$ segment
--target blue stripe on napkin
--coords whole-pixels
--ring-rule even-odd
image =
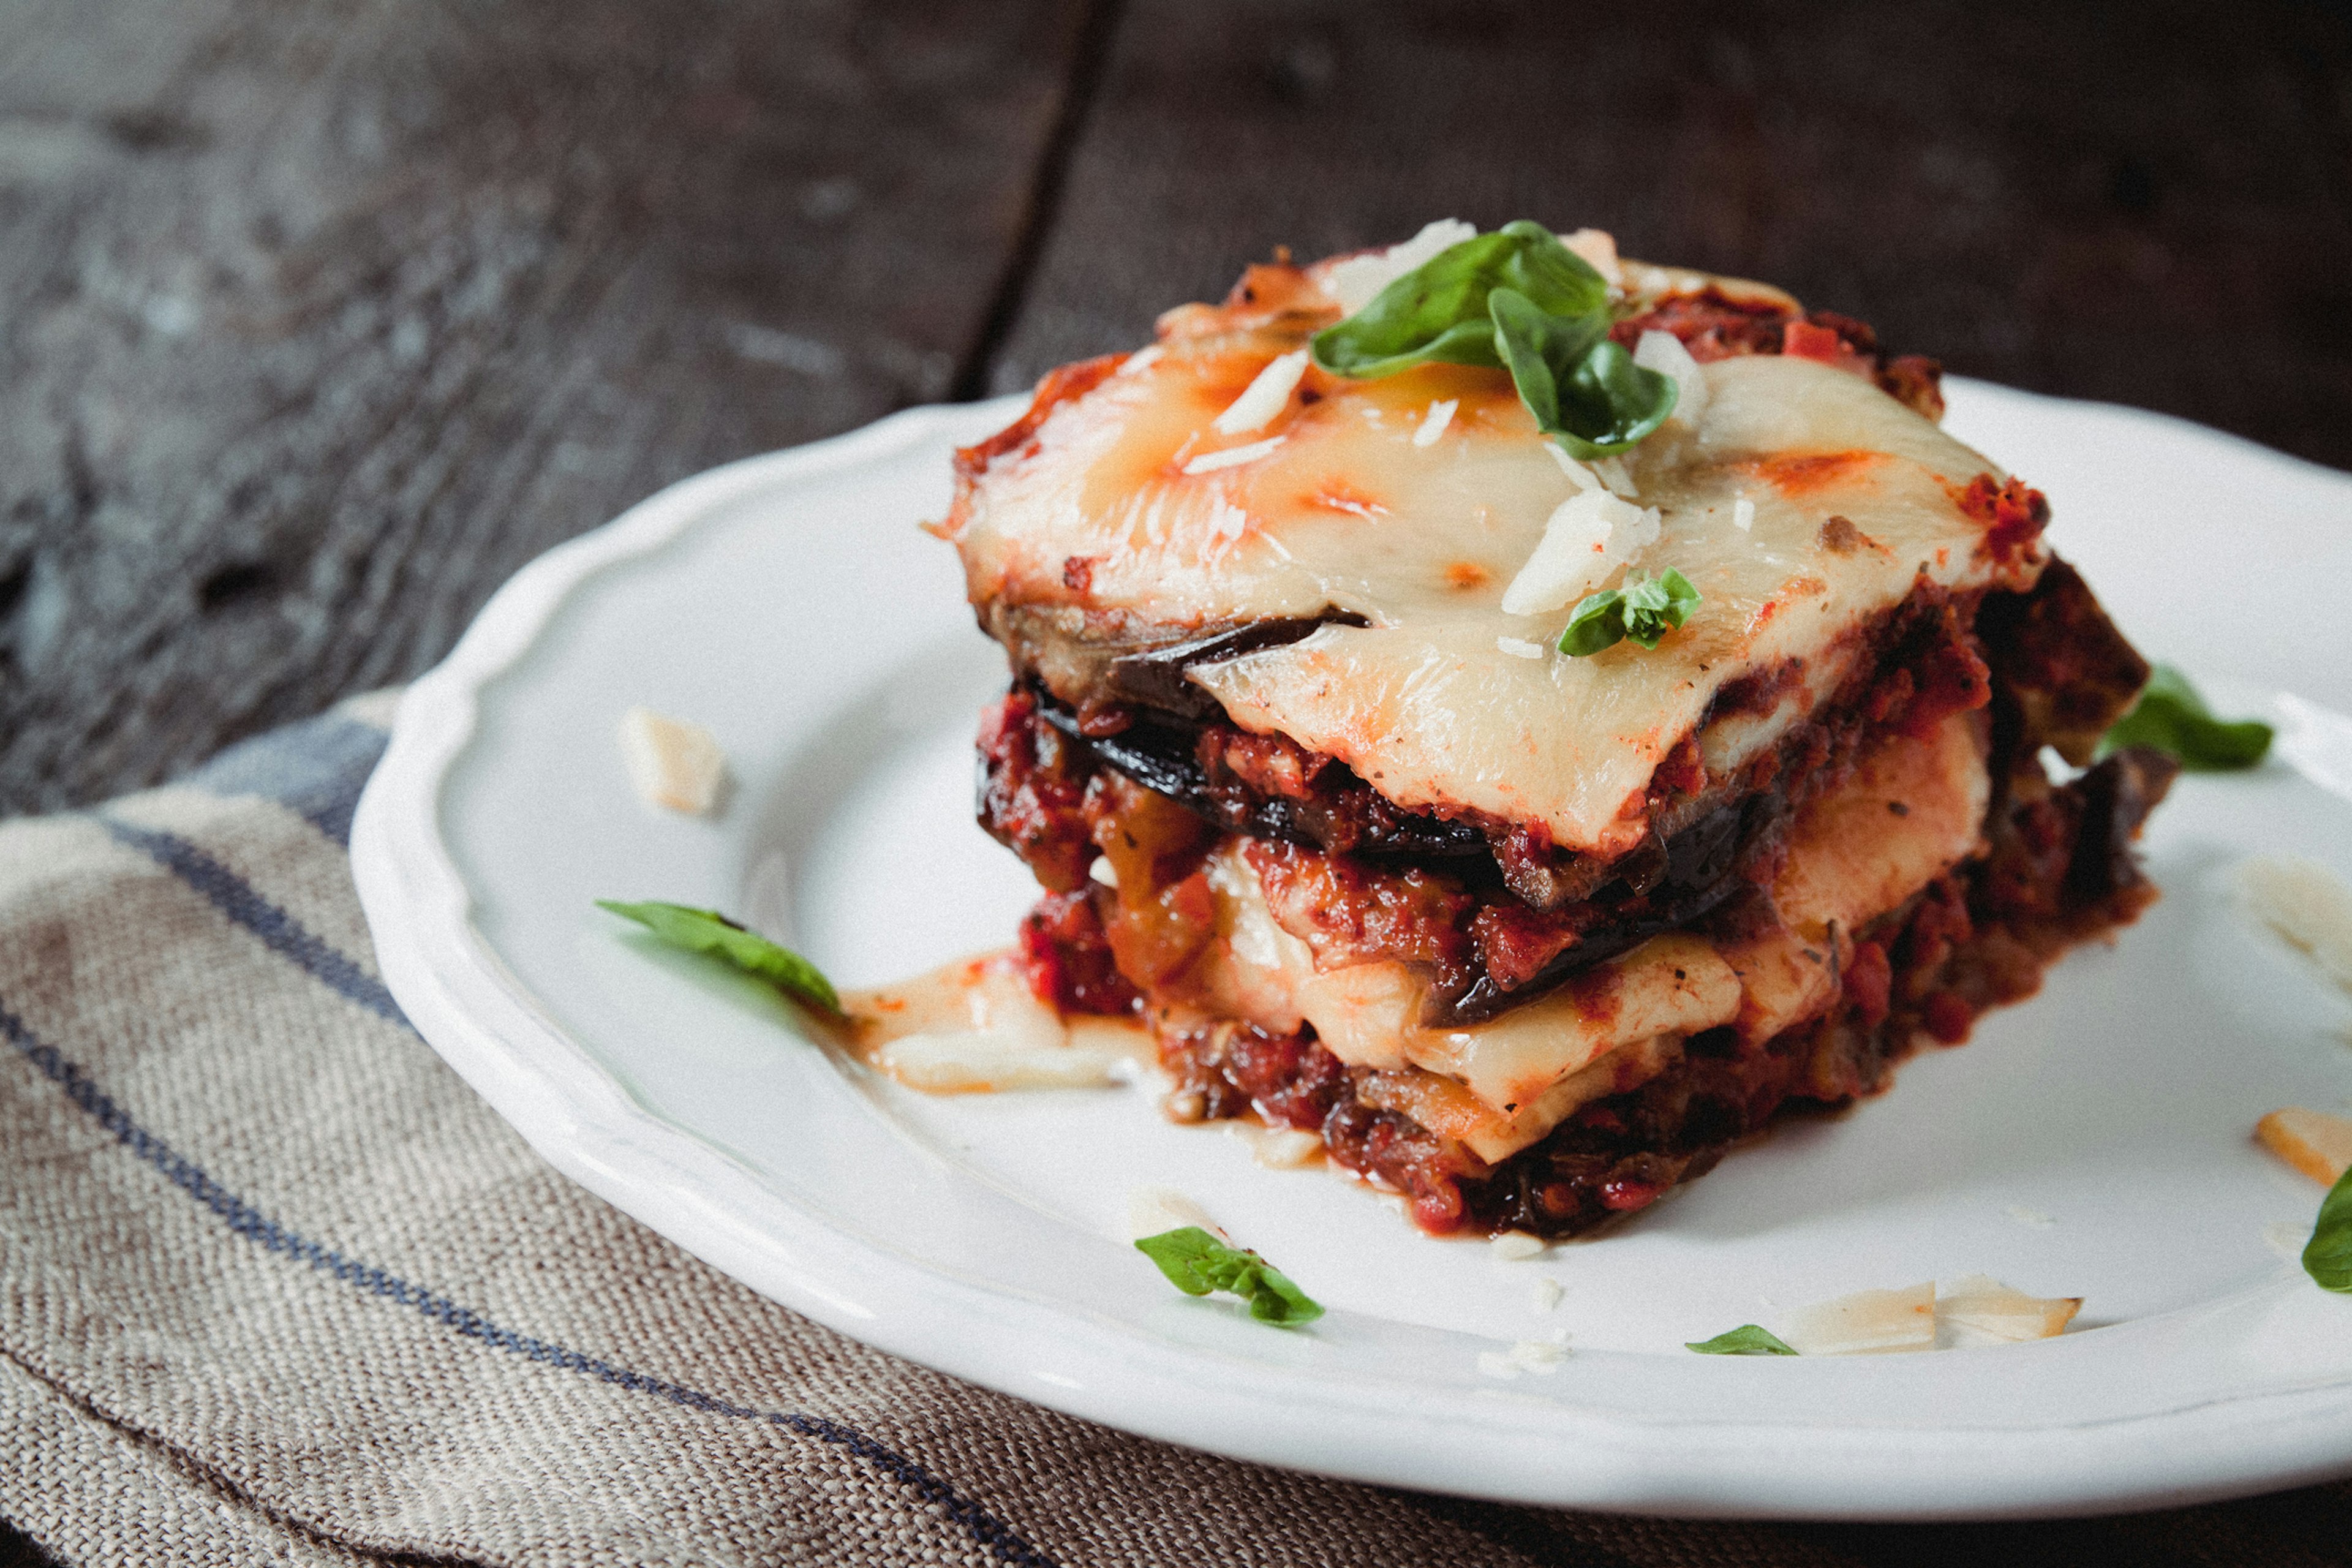
[[[205,1171],[137,1122],[79,1067],[37,1036],[1,1003],[0,1031],[22,1057],[124,1147],[241,1237],[272,1252],[304,1263],[362,1292],[405,1306],[464,1336],[536,1363],[581,1373],[614,1386],[652,1394],[688,1408],[740,1419],[759,1420],[839,1447],[899,1482],[967,1531],[1000,1562],[1021,1568],[1056,1568],[1053,1562],[1008,1524],[915,1461],[844,1424],[796,1412],[762,1411],[644,1373],[502,1327],[480,1313],[375,1267],[362,1264],[283,1226],[216,1182]]]

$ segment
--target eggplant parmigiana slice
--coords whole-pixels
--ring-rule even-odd
[[[959,549],[980,623],[1010,654],[1013,683],[982,723],[980,819],[1045,885],[1020,943],[1033,986],[1066,1013],[1139,1014],[1152,1030],[1181,1121],[1244,1116],[1319,1133],[1336,1163],[1406,1195],[1421,1226],[1567,1236],[1649,1204],[1795,1101],[1833,1103],[1878,1090],[1916,1040],[1958,1042],[1985,1008],[2027,995],[2063,948],[2131,921],[2153,897],[2129,847],[2172,772],[2156,752],[2091,753],[2148,675],[2078,576],[2042,542],[2043,497],[1942,432],[1937,366],[1882,352],[1869,328],[1755,283],[1616,259],[1605,235],[1570,237],[1607,283],[1605,311],[1573,342],[1674,376],[1673,415],[1609,457],[1548,437],[1508,363],[1426,361],[1361,378],[1322,369],[1312,342],[1466,227],[1433,228],[1411,246],[1307,266],[1255,265],[1223,304],[1169,311],[1151,347],[1055,370],[1013,426],[959,455],[954,507],[938,531]],[[1559,649],[1570,620],[1678,571],[1685,615],[1578,658]]]

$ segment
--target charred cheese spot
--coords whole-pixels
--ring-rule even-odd
[[[1778,489],[1785,497],[1800,497],[1850,484],[1887,460],[1885,454],[1872,451],[1853,450],[1838,452],[1778,456],[1757,459],[1746,466],[1756,478]]]

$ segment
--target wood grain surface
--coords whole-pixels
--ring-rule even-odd
[[[718,461],[851,427],[908,402],[1024,385],[1055,362],[1139,342],[1168,303],[1220,294],[1244,262],[1286,242],[1306,256],[1401,237],[1434,214],[1611,226],[1633,252],[1772,279],[1972,375],[2165,409],[2352,467],[2352,33],[2339,10],[2261,0],[2216,15],[2187,5],[1990,6],[1665,0],[1636,27],[1598,27],[1578,8],[1474,0],[1058,0],[772,4],[375,0],[0,0],[0,812],[79,805],[187,767],[232,739],[428,668],[516,566],[668,481]]]
[[[1057,0],[885,0],[853,5],[548,0],[451,5],[409,0],[23,0],[0,6],[0,811],[78,805],[166,774],[244,733],[313,711],[341,694],[409,678],[441,658],[489,592],[527,560],[665,484],[719,461],[833,433],[949,391],[1001,291],[1067,82],[1084,9]]]
[[[1137,342],[1171,302],[1221,295],[1243,265],[1286,243],[1306,258],[1395,239],[1437,215],[1493,226],[1516,217],[1612,229],[1628,254],[1773,280],[1813,304],[1868,319],[1895,347],[1941,357],[1952,370],[2044,392],[2138,404],[2214,424],[2321,461],[2352,468],[2352,34],[2339,11],[2278,4],[2194,5],[1739,4],[1672,0],[1642,8],[1640,26],[1596,27],[1589,9],[1453,0],[1411,6],[1252,0],[1132,0],[1020,326],[994,370],[998,387],[1018,386],[1052,363]]]

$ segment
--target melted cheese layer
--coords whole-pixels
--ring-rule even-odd
[[[1836,1001],[1855,932],[1908,900],[1957,863],[1979,852],[1990,789],[1978,719],[1960,713],[1923,740],[1893,738],[1859,760],[1850,778],[1803,806],[1790,826],[1786,861],[1769,890],[1780,923],[1739,942],[1714,942],[1686,931],[1664,934],[1538,998],[1475,1026],[1440,1030],[1419,1025],[1426,984],[1408,965],[1386,962],[1318,972],[1308,946],[1276,923],[1236,840],[1219,847],[1210,871],[1221,936],[1205,964],[1204,996],[1216,1009],[1282,1034],[1311,1023],[1324,1046],[1349,1064],[1381,1070],[1392,1105],[1495,1161],[1536,1142],[1589,1100],[1634,1087],[1675,1059],[1684,1037],[1729,1025],[1751,1046],[1825,1011]]]
[[[1503,371],[1437,364],[1363,382],[1307,369],[1276,408],[1262,386],[1229,435],[1217,421],[1337,310],[1306,275],[1283,311],[1174,311],[1165,341],[1044,413],[1025,437],[970,472],[945,531],[961,549],[973,603],[1072,607],[1171,633],[1341,611],[1367,625],[1328,624],[1304,640],[1192,668],[1190,678],[1241,724],[1338,757],[1399,805],[1543,823],[1561,847],[1612,857],[1641,839],[1643,794],[1656,764],[1701,722],[1725,683],[1796,658],[1807,668],[1780,707],[1702,737],[1709,767],[1728,767],[1780,738],[1834,685],[1860,632],[1926,580],[1957,590],[2031,586],[2040,556],[1995,561],[1955,492],[1993,466],[1862,377],[1808,359],[1760,355],[1706,363],[1696,425],[1679,416],[1622,459],[1638,506],[1658,510],[1657,537],[1588,585],[1675,566],[1705,596],[1686,626],[1653,651],[1627,643],[1586,659],[1549,652],[1573,606],[1527,616],[1504,611],[1503,594],[1581,482],[1540,436]],[[1425,445],[1433,407],[1454,405]]]

